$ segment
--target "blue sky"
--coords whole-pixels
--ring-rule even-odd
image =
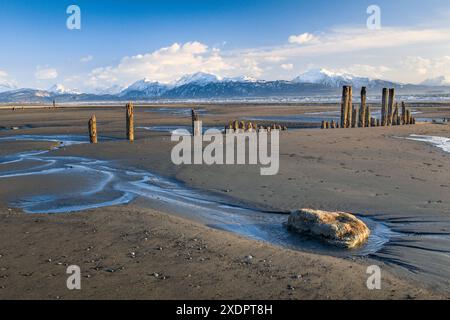
[[[154,81],[170,82],[184,74],[199,71],[214,73],[220,76],[234,76],[243,75],[265,79],[290,79],[309,69],[324,68],[337,72],[346,72],[407,82],[419,82],[429,78],[444,76],[450,81],[450,6],[449,0],[428,0],[426,6],[419,0],[374,1],[354,0],[341,1],[247,0],[186,0],[182,1],[160,0],[111,1],[101,0],[74,1],[0,0],[0,24],[2,47],[0,51],[0,85],[47,88],[56,83],[86,91],[93,91],[115,86],[125,86],[144,77]],[[74,3],[81,8],[81,30],[68,30],[66,8]],[[377,4],[381,10],[381,30],[367,30],[367,6]]]

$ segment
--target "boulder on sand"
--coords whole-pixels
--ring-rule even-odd
[[[353,215],[343,212],[332,212],[310,209],[302,209],[297,211],[293,211],[289,217],[287,225],[288,229],[298,233],[312,236],[316,238],[321,239],[333,245],[349,249],[357,247],[365,243],[369,237],[370,233],[370,229],[360,220]]]

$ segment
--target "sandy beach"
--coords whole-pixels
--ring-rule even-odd
[[[0,297],[4,299],[106,299],[111,298],[144,299],[446,299],[450,296],[449,270],[450,256],[450,154],[429,143],[410,139],[412,135],[450,138],[450,124],[432,124],[431,119],[450,118],[450,106],[428,104],[412,105],[413,109],[431,122],[408,126],[327,130],[301,129],[305,122],[295,116],[314,116],[318,113],[338,111],[337,105],[197,105],[205,126],[222,128],[233,119],[265,119],[270,122],[281,114],[292,119],[286,122],[291,129],[280,134],[280,172],[274,176],[260,176],[259,166],[175,165],[169,160],[171,151],[170,130],[190,126],[190,105],[137,105],[135,109],[136,142],[130,143],[124,139],[125,111],[124,106],[42,108],[1,110],[0,151]],[[350,212],[372,221],[386,241],[366,253],[344,252],[323,246],[311,240],[287,243],[281,222],[287,219],[286,212],[306,207]],[[245,215],[246,228],[223,224],[223,217],[205,218],[202,212],[213,206],[217,211],[217,202],[252,210],[261,221]],[[69,291],[66,287],[66,267],[77,264],[82,270],[82,291]],[[366,268],[375,264],[382,268],[382,290],[368,290]],[[100,140],[98,145],[82,143],[87,141],[87,121],[92,113],[96,113]],[[167,200],[189,198],[207,203],[188,210]],[[79,208],[72,213],[43,214],[57,207]],[[226,208],[227,217],[243,219],[237,210]],[[272,229],[282,237],[270,236]],[[106,177],[112,172],[114,176],[110,182]]]

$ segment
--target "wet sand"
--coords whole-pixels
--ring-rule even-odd
[[[339,258],[290,250],[209,228],[200,223],[166,214],[163,206],[153,210],[148,200],[137,198],[129,205],[104,208],[67,215],[30,215],[5,209],[31,191],[18,181],[6,183],[0,179],[0,199],[3,203],[1,255],[0,297],[74,298],[109,297],[132,298],[329,298],[427,298],[448,296],[449,285],[445,267],[449,265],[449,175],[450,155],[426,143],[401,139],[412,134],[450,136],[449,125],[420,125],[405,127],[321,131],[316,129],[290,131],[281,135],[280,175],[269,177],[259,176],[259,167],[239,166],[189,166],[175,167],[170,161],[171,142],[168,133],[137,129],[137,140],[133,145],[122,140],[124,129],[124,109],[102,108],[96,110],[100,136],[117,139],[103,142],[96,146],[85,144],[73,145],[50,152],[51,156],[73,156],[112,161],[123,167],[154,172],[166,178],[175,178],[190,188],[207,191],[227,198],[234,204],[243,204],[260,209],[287,211],[302,207],[349,211],[379,220],[401,236],[391,240],[384,249],[368,257]],[[19,130],[0,132],[0,137],[22,134],[86,134],[87,120],[94,110],[83,108],[51,110],[0,110],[4,126],[24,126]],[[79,264],[84,269],[92,270],[93,259],[79,262],[86,253],[80,243],[92,246],[104,265],[83,281],[87,288],[79,293],[68,292],[65,288],[64,263]],[[267,116],[275,113],[273,106],[231,106],[227,109],[206,106],[205,121],[207,125],[222,127],[228,120],[250,116]],[[189,116],[161,114],[137,107],[136,126],[189,125]],[[386,287],[379,291],[367,291],[365,266],[379,263],[386,277]],[[1,156],[21,151],[50,148],[44,142],[1,142]],[[207,257],[182,257],[180,252],[201,250],[189,248],[190,236],[199,233],[209,249]],[[164,232],[157,233],[148,247],[136,235],[156,225],[161,221],[165,221]],[[334,110],[329,106],[308,108],[284,105],[282,114]],[[433,116],[448,117],[450,110],[441,106],[432,110]],[[119,237],[131,229],[138,230],[130,240]],[[293,279],[296,273],[314,274],[308,282],[305,278]],[[90,242],[83,238],[94,224],[99,229],[89,236]],[[130,252],[137,252],[142,249],[142,259],[130,258]],[[254,256],[251,265],[241,261],[247,254]],[[180,283],[180,276],[185,270],[190,277]],[[61,240],[68,244],[64,246],[65,254],[59,254]],[[109,272],[103,269],[122,267],[123,271]],[[154,273],[169,275],[162,282]],[[196,283],[206,281],[195,291]],[[44,280],[44,273],[55,275]],[[33,268],[40,271],[29,274]],[[221,249],[228,253],[224,258]]]

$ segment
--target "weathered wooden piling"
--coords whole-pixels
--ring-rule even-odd
[[[393,116],[395,99],[395,90],[396,89],[393,88],[389,89],[388,105],[388,109],[387,124],[388,126],[392,125],[393,120]]]
[[[233,128],[235,132],[236,130],[236,133],[239,129],[239,123],[236,119],[234,122],[233,120]]]
[[[333,119],[331,123],[331,128],[334,129],[336,129],[336,123]]]
[[[366,98],[367,92],[366,87],[362,87],[361,92],[361,103],[359,111],[359,119],[358,126],[362,128],[364,128],[366,125]]]
[[[398,123],[397,118],[398,120],[398,114],[399,110],[398,103],[395,103],[395,106],[393,110],[392,123],[392,125],[397,125]]]
[[[411,111],[408,109],[406,109],[406,120],[405,124],[407,125],[411,124]]]
[[[90,119],[88,123],[89,131],[90,143],[95,144],[97,144],[98,141],[97,136],[97,128],[96,117],[94,113]]]
[[[366,106],[365,123],[365,127],[370,127],[371,125],[371,109],[369,105]]]
[[[191,110],[192,126],[192,130],[193,136],[200,136],[202,135],[200,121],[198,113],[193,109]]]
[[[371,127],[375,127],[376,125],[376,119],[372,117],[370,123],[371,123]]]
[[[383,88],[382,91],[382,98],[381,117],[381,126],[386,126],[387,124],[388,103],[388,99],[389,93],[387,88]]]
[[[404,101],[402,101],[401,104],[402,105],[401,108],[401,121],[402,125],[405,125],[406,123],[406,105]]]
[[[354,105],[352,107],[352,121],[351,126],[352,128],[356,128],[358,124],[358,116],[357,118],[358,112],[357,107],[358,106]]]
[[[132,142],[134,141],[134,110],[133,105],[131,102],[126,105],[126,123],[127,139]]]
[[[380,119],[376,119],[376,126],[378,127],[382,126],[381,125]]]
[[[346,128],[347,123],[349,100],[349,87],[347,86],[343,86],[343,90],[341,104],[341,128]]]
[[[353,104],[352,102],[353,90],[351,86],[349,86],[348,106],[347,111],[348,111],[347,120],[347,126],[345,127],[349,128],[352,126],[353,120]]]

